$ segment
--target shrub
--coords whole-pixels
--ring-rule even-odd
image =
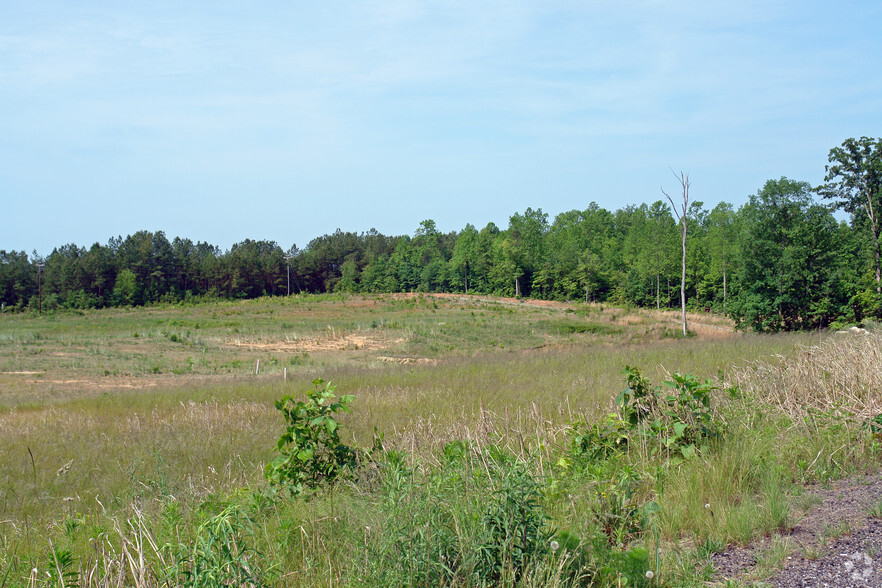
[[[663,452],[666,456],[689,459],[705,447],[708,440],[719,435],[724,425],[711,411],[710,393],[717,389],[710,380],[701,381],[692,375],[675,373],[670,381],[664,381],[665,388],[654,388],[649,380],[637,369],[626,365],[625,372],[627,384],[615,401],[618,414],[609,415],[603,423],[591,427],[585,432],[575,436],[573,450],[577,457],[592,459],[605,457],[617,449],[624,449],[633,441],[635,436],[651,439],[654,451]]]
[[[347,412],[354,396],[344,395],[335,402],[334,387],[320,379],[313,381],[313,389],[306,392],[307,401],[296,401],[289,395],[275,402],[275,407],[283,413],[287,425],[286,432],[279,438],[277,449],[281,454],[265,467],[265,476],[271,484],[284,487],[293,495],[298,495],[307,490],[316,490],[326,485],[331,485],[340,478],[352,472],[356,463],[356,452],[340,440],[338,423],[335,416],[339,411]]]

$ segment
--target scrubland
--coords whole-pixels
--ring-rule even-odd
[[[879,470],[880,440],[875,420],[882,411],[882,339],[876,333],[756,335],[734,332],[728,320],[708,314],[690,316],[692,338],[678,338],[678,313],[559,303],[539,305],[512,300],[455,296],[399,296],[366,297],[312,296],[50,315],[3,315],[0,327],[0,586],[350,585],[699,586],[714,578],[709,556],[727,546],[769,536],[771,543],[798,518],[802,484]],[[355,452],[356,467],[342,469],[339,479],[296,494],[263,478],[286,424],[273,403],[287,394],[301,400],[316,378],[331,382],[338,396],[354,395],[349,412],[334,415],[341,441]]]

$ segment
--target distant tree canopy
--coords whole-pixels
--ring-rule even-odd
[[[285,251],[276,242],[245,240],[224,251],[210,244],[177,237],[170,242],[163,232],[142,231],[85,248],[70,243],[56,248],[44,259],[21,252],[0,250],[0,301],[7,311],[37,310],[40,285],[35,261],[44,264],[41,273],[43,309],[122,306],[216,298],[235,299],[303,292],[463,292],[548,299],[593,301],[670,309],[681,305],[681,227],[666,202],[662,200],[609,212],[592,202],[586,209],[563,212],[552,220],[539,208],[513,214],[505,230],[491,223],[480,229],[468,223],[460,232],[441,233],[432,219],[420,222],[412,235],[386,236],[373,229],[365,233],[337,231],[312,240],[302,250],[293,245]],[[765,331],[818,328],[882,317],[879,216],[882,212],[882,141],[865,138],[848,140],[831,151],[825,184],[815,189],[803,182],[782,178],[769,181],[738,210],[724,202],[707,211],[701,202],[691,202],[687,214],[685,297],[689,308],[727,313],[742,327]],[[837,222],[832,213],[837,206],[851,214],[850,222]]]

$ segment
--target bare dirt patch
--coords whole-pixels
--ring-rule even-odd
[[[390,339],[377,336],[361,334],[348,334],[340,336],[336,336],[268,341],[250,341],[238,339],[233,341],[228,341],[227,345],[234,347],[262,351],[270,351],[294,353],[328,351],[370,351],[381,350],[404,341],[403,339]]]
[[[377,359],[383,362],[394,363],[405,365],[411,365],[415,364],[420,365],[436,365],[440,362],[437,359],[425,358],[393,357],[378,356]]]
[[[69,378],[65,379],[59,378],[42,378],[38,380],[26,380],[26,383],[49,385],[65,389],[81,391],[94,390],[105,391],[119,389],[135,389],[152,388],[158,386],[158,380],[145,377],[126,377],[110,376],[108,377],[80,378]]]
[[[496,303],[521,305],[522,304],[550,308],[557,308],[564,309],[573,307],[572,304],[563,302],[547,300],[542,300],[523,298],[494,297],[449,293],[431,293],[424,296],[442,299],[456,299],[466,301],[495,302]],[[413,297],[418,296],[415,294],[404,294],[403,297]]]

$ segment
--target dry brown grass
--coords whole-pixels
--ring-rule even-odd
[[[402,450],[411,456],[430,463],[436,463],[445,445],[455,441],[465,441],[474,447],[482,447],[492,444],[504,447],[525,461],[532,453],[539,457],[540,466],[563,444],[568,442],[568,432],[572,431],[570,424],[577,417],[565,405],[561,405],[551,414],[544,413],[541,406],[533,402],[529,407],[503,411],[501,415],[480,407],[478,415],[463,414],[461,419],[445,422],[431,415],[414,419],[402,428],[394,428],[384,446],[388,449]]]
[[[848,332],[829,337],[816,346],[801,347],[788,357],[779,356],[773,361],[761,360],[747,363],[730,372],[729,384],[738,386],[751,397],[778,408],[791,417],[800,419],[815,411],[863,420],[882,413],[882,335],[875,333],[854,333]]]

